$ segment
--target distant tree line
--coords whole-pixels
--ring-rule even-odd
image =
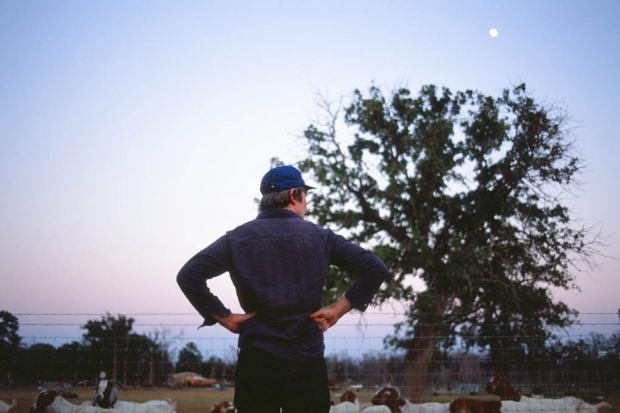
[[[108,313],[99,320],[90,320],[80,328],[84,330],[81,341],[75,341],[55,347],[47,343],[36,343],[29,346],[25,345],[18,334],[19,324],[17,318],[7,311],[0,311],[0,381],[5,385],[29,385],[45,382],[63,382],[78,384],[93,381],[102,370],[111,378],[131,385],[158,386],[166,382],[174,368],[170,360],[170,349],[171,341],[164,331],[157,331],[145,335],[132,332],[134,319],[121,315],[114,317]]]
[[[5,311],[0,311],[0,384],[20,386],[38,385],[43,382],[65,382],[75,385],[90,385],[102,370],[110,377],[132,386],[164,386],[172,384],[170,378],[176,372],[191,372],[223,382],[234,381],[235,359],[226,360],[212,355],[205,359],[196,344],[190,341],[173,357],[173,339],[162,330],[144,335],[132,331],[134,319],[121,315],[115,316],[107,314],[99,320],[89,320],[81,327],[84,331],[81,342],[75,341],[55,347],[45,343],[25,345],[18,334],[19,324],[17,318]],[[575,340],[556,340],[537,343],[528,347],[518,346],[490,350],[482,349],[478,352],[459,351],[455,345],[438,346],[433,356],[427,379],[426,389],[455,390],[455,386],[464,383],[483,383],[490,376],[499,372],[511,375],[515,385],[545,387],[546,393],[620,394],[620,332],[607,336],[597,333]],[[329,375],[333,386],[340,387],[352,384],[374,386],[386,383],[406,387],[410,369],[402,352],[374,352],[355,358],[345,353],[328,356]]]

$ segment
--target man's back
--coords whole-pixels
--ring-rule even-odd
[[[257,312],[256,316],[245,322],[240,332],[239,345],[241,349],[259,347],[286,358],[301,360],[323,357],[323,336],[317,324],[308,316],[322,306],[321,299],[329,266],[335,265],[359,278],[347,294],[354,307],[360,309],[365,309],[368,302],[384,278],[385,266],[375,255],[329,230],[304,220],[293,212],[283,209],[263,210],[257,218],[231,231],[226,234],[232,268],[230,273],[242,307],[246,313]]]
[[[262,212],[259,217],[227,233],[226,238],[228,242],[233,268],[229,271],[242,307],[248,313],[256,311],[257,315],[243,325],[240,335],[240,348],[259,347],[288,358],[301,359],[321,357],[323,353],[322,334],[309,315],[321,307],[322,291],[330,261],[330,256],[336,237],[334,233],[306,221],[290,211],[277,209]]]
[[[319,308],[322,290],[329,265],[330,255],[335,238],[333,233],[306,221],[287,210],[275,210],[262,212],[258,218],[226,233],[233,265],[231,276],[239,294],[241,305],[246,312],[260,311],[264,317],[283,316],[282,312],[309,313]]]

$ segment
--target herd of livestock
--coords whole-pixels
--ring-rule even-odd
[[[354,391],[348,389],[339,398],[339,403],[331,406],[330,413],[597,413],[602,407],[613,407],[603,400],[596,404],[591,404],[579,398],[570,396],[559,398],[527,397],[516,391],[504,375],[497,375],[487,385],[486,390],[491,395],[499,396],[499,399],[488,399],[460,396],[446,403],[412,403],[402,396],[397,388],[389,386],[380,388],[372,397],[370,403],[360,403]],[[116,388],[121,384],[112,380],[105,380],[105,376],[102,372],[92,401],[85,401],[78,405],[65,400],[66,394],[61,390],[42,390],[33,401],[30,411],[35,413],[175,413],[175,403],[170,400],[152,400],[141,403],[118,400]],[[225,401],[211,407],[209,413],[233,413],[237,411],[231,402]],[[0,413],[9,413],[17,405],[14,399],[11,404],[0,401]]]
[[[499,396],[499,399],[484,399],[473,397],[459,396],[446,403],[433,402],[425,403],[412,403],[401,395],[400,391],[394,387],[384,387],[380,389],[373,395],[369,404],[365,405],[359,403],[354,392],[347,391],[340,397],[340,403],[331,407],[330,413],[470,413],[597,413],[602,407],[613,407],[608,403],[604,401],[594,404],[590,404],[579,398],[570,396],[556,399],[537,397],[528,397],[520,394],[514,389],[505,376],[497,375],[487,385],[486,390],[491,395]]]
[[[102,372],[99,377],[92,400],[85,401],[78,405],[68,401],[69,395],[61,389],[47,389],[40,392],[33,401],[30,411],[32,413],[175,413],[176,404],[171,400],[152,400],[144,402],[133,402],[118,400],[118,387],[123,388],[118,381],[106,379],[106,375]],[[8,413],[17,405],[14,399],[10,405],[0,401],[0,413]]]
[[[497,375],[489,382],[486,388],[488,393],[499,397],[499,399],[484,399],[472,397],[459,396],[446,403],[433,402],[425,403],[413,403],[401,396],[401,392],[395,387],[389,386],[380,388],[372,397],[369,403],[361,403],[353,390],[346,390],[339,398],[339,403],[331,406],[330,413],[598,413],[598,410],[604,407],[612,407],[609,403],[602,401],[596,404],[590,404],[579,398],[570,396],[556,399],[523,396],[514,389],[505,376]],[[235,409],[232,403],[228,401],[224,401],[213,406],[208,413],[234,413]]]

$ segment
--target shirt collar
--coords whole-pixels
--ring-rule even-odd
[[[257,219],[282,218],[298,218],[303,219],[299,215],[292,211],[287,209],[277,208],[275,209],[268,209],[261,211],[257,217]]]

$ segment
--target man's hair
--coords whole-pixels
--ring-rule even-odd
[[[286,208],[291,203],[291,199],[289,195],[291,190],[287,189],[285,190],[271,193],[263,195],[260,201],[259,207],[259,211],[270,209]],[[304,192],[304,187],[297,187],[293,189],[292,196],[298,201],[302,201],[302,192]]]

